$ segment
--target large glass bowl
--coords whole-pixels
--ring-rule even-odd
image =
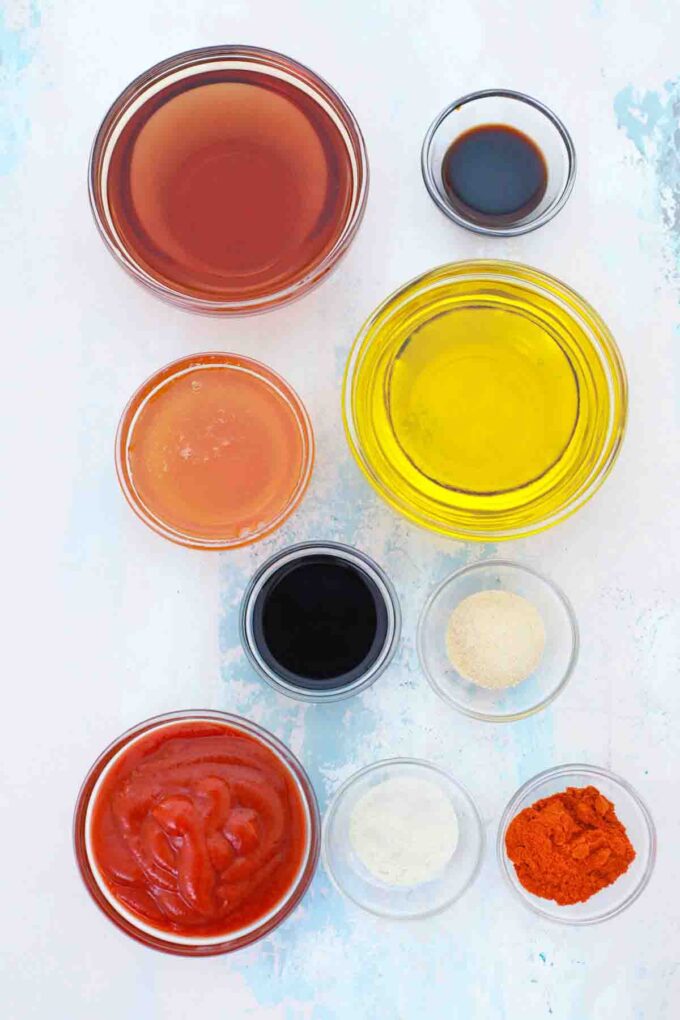
[[[627,411],[627,383],[622,357],[604,321],[586,301],[560,281],[531,267],[509,262],[484,260],[446,264],[411,281],[385,300],[364,324],[351,350],[344,379],[343,410],[347,439],[359,466],[373,487],[393,508],[420,525],[452,538],[493,542],[521,537],[547,529],[575,512],[594,494],[611,470],[623,440]],[[465,336],[484,346],[480,361],[482,378],[513,397],[515,378],[498,372],[498,359],[505,356],[504,338],[510,333],[518,353],[522,387],[527,379],[542,398],[540,414],[548,415],[553,404],[545,388],[552,375],[540,369],[541,358],[550,355],[570,391],[570,403],[555,450],[547,450],[537,469],[506,482],[490,477],[479,486],[456,474],[461,450],[480,449],[480,438],[489,423],[499,447],[490,463],[503,466],[519,453],[526,438],[519,429],[501,429],[493,419],[495,403],[481,393],[479,415],[466,418],[454,437],[445,424],[448,412],[441,391],[432,414],[403,366],[405,357],[420,366],[417,371],[435,376],[451,329],[450,357],[458,357],[461,343],[460,322],[467,321]],[[411,401],[420,439],[420,461],[404,441],[404,392]],[[429,468],[426,438],[441,462],[451,451],[445,474]],[[461,396],[475,408],[478,390],[467,388],[450,400],[450,409],[462,406]],[[433,361],[431,337],[437,329],[437,361]],[[534,442],[542,435],[539,416]],[[402,418],[395,426],[395,405]]]
[[[121,735],[104,750],[91,767],[82,785],[76,805],[73,831],[75,855],[81,876],[90,895],[109,920],[126,934],[149,947],[179,956],[210,956],[226,953],[250,945],[267,935],[291,914],[308,889],[316,869],[320,847],[320,817],[313,787],[303,767],[289,749],[272,734],[249,720],[223,712],[196,710],[165,714],[146,720]],[[92,811],[102,779],[111,764],[136,741],[151,733],[194,721],[205,721],[224,725],[231,730],[239,730],[262,744],[279,759],[281,765],[289,774],[298,790],[307,819],[308,832],[303,858],[293,883],[273,909],[247,928],[216,937],[199,937],[179,936],[165,930],[152,928],[115,900],[100,877],[90,849],[90,828]]]
[[[90,204],[99,233],[115,260],[135,279],[162,299],[190,310],[210,314],[247,314],[277,307],[306,293],[328,275],[348,248],[362,220],[366,203],[369,176],[367,155],[361,131],[350,109],[336,91],[312,70],[283,54],[257,47],[237,45],[219,45],[184,52],[162,61],[135,78],[115,100],[102,121],[93,144],[88,174]],[[350,193],[330,249],[321,253],[284,284],[273,283],[254,293],[239,290],[235,283],[221,292],[200,293],[146,265],[127,241],[117,222],[109,200],[109,179],[111,164],[119,139],[136,112],[187,81],[213,79],[221,73],[238,74],[270,83],[274,91],[284,85],[312,102],[319,115],[328,117],[338,134],[350,176]]]

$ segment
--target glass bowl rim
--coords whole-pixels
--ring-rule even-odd
[[[507,89],[482,89],[465,94],[446,106],[434,119],[427,130],[421,149],[421,171],[426,188],[431,198],[437,206],[450,220],[475,233],[487,236],[511,237],[529,233],[544,225],[556,216],[568,201],[574,186],[577,170],[576,150],[571,135],[563,122],[546,104],[523,92]],[[431,151],[435,135],[439,128],[450,115],[466,104],[488,98],[505,98],[529,105],[544,116],[556,130],[566,151],[568,168],[567,178],[557,199],[539,215],[522,223],[503,227],[491,227],[476,223],[459,214],[451,205],[444,201],[436,185],[431,164]]]
[[[485,834],[481,815],[474,800],[466,787],[445,768],[429,760],[407,756],[399,756],[377,760],[360,768],[343,781],[331,797],[323,815],[321,831],[321,859],[326,873],[336,891],[360,908],[370,914],[396,921],[415,921],[437,915],[448,909],[469,890],[480,873],[485,847]],[[374,771],[401,765],[415,766],[435,772],[455,787],[462,796],[470,810],[474,830],[477,836],[477,850],[474,865],[466,882],[455,895],[433,909],[409,915],[400,915],[367,906],[344,888],[338,880],[330,863],[329,843],[330,839],[330,828],[342,800],[348,791],[362,778]]]
[[[308,891],[320,859],[321,819],[315,791],[309,775],[295,753],[273,733],[251,720],[233,713],[207,709],[196,709],[162,713],[148,718],[123,731],[103,749],[88,769],[82,782],[75,803],[72,826],[72,843],[79,875],[89,895],[101,912],[123,933],[148,947],[176,956],[206,956],[221,955],[249,946],[269,934],[290,916]],[[282,900],[265,918],[264,922],[248,929],[245,934],[230,933],[223,942],[183,943],[164,939],[162,931],[154,934],[136,926],[116,909],[103,894],[93,873],[86,845],[86,828],[89,804],[99,777],[115,755],[144,734],[181,721],[203,721],[221,723],[248,734],[266,746],[292,775],[306,809],[309,823],[308,846],[297,873],[296,882]]]
[[[368,554],[350,544],[321,539],[294,543],[275,552],[257,568],[250,579],[242,597],[239,615],[239,630],[242,647],[250,664],[260,677],[279,693],[291,699],[307,703],[323,704],[343,700],[353,696],[373,685],[391,664],[398,649],[401,633],[402,619],[400,603],[394,585],[382,567]],[[256,652],[250,639],[250,624],[256,597],[262,585],[275,570],[279,561],[292,556],[299,560],[308,552],[327,550],[338,553],[353,561],[357,561],[360,569],[367,568],[372,580],[376,583],[388,610],[388,629],[383,650],[368,671],[347,687],[325,691],[310,691],[287,684],[271,670]]]
[[[125,271],[159,297],[177,306],[205,314],[226,315],[245,315],[278,308],[313,289],[336,265],[351,244],[362,222],[366,207],[370,176],[368,157],[365,141],[356,117],[339,92],[317,72],[296,59],[278,51],[248,44],[230,43],[184,50],[157,62],[134,77],[117,95],[109,105],[96,130],[90,151],[87,173],[89,204],[96,227],[108,251]],[[130,104],[143,95],[152,84],[181,69],[221,59],[226,61],[239,59],[260,61],[263,66],[273,68],[281,64],[298,80],[308,79],[334,110],[348,135],[347,149],[354,161],[353,177],[356,194],[343,221],[341,230],[331,250],[299,279],[274,292],[242,300],[196,297],[163,282],[142,270],[123,244],[119,244],[111,237],[100,208],[102,188],[105,179],[101,161],[111,134]]]
[[[120,488],[128,504],[139,519],[158,535],[185,548],[221,551],[237,549],[256,543],[278,529],[297,509],[305,496],[312,476],[315,460],[315,439],[311,419],[304,403],[292,385],[270,366],[247,355],[222,351],[202,351],[196,354],[183,355],[156,370],[137,386],[123,408],[116,431],[114,453],[116,473]],[[300,432],[302,456],[302,467],[294,489],[286,505],[273,521],[255,533],[230,541],[222,539],[205,539],[181,532],[156,517],[144,504],[134,488],[132,473],[126,466],[126,453],[134,427],[135,417],[158,383],[167,381],[194,367],[198,369],[209,363],[218,364],[227,369],[244,365],[260,382],[276,392],[287,402]]]
[[[341,404],[345,436],[356,463],[375,491],[395,510],[419,526],[449,538],[490,543],[521,538],[547,530],[571,516],[584,506],[600,488],[613,468],[625,437],[628,417],[628,380],[624,361],[616,340],[599,312],[576,290],[553,275],[526,263],[494,258],[479,258],[444,263],[430,268],[397,287],[377,305],[363,322],[355,337],[346,360],[341,390]],[[419,507],[415,509],[396,496],[378,476],[364,452],[355,420],[353,395],[355,378],[364,358],[367,334],[389,307],[391,316],[404,305],[404,295],[408,293],[411,302],[416,295],[409,292],[418,286],[417,297],[422,296],[449,282],[462,279],[477,280],[508,280],[537,290],[551,301],[564,301],[565,297],[574,302],[575,308],[570,308],[568,313],[585,319],[590,341],[597,351],[599,363],[607,366],[609,389],[614,391],[613,406],[620,404],[618,419],[611,415],[606,440],[602,445],[602,452],[610,445],[607,456],[595,465],[597,469],[570,501],[547,517],[542,517],[519,528],[497,528],[492,531],[481,532],[466,525],[443,522]],[[557,295],[551,291],[549,285],[556,287]]]
[[[418,657],[421,668],[432,690],[448,705],[467,717],[490,723],[505,723],[519,721],[538,713],[551,705],[563,691],[572,676],[577,665],[580,647],[580,636],[577,618],[571,602],[559,585],[543,574],[533,568],[515,561],[492,557],[494,558],[480,560],[457,569],[445,577],[430,593],[423,606],[418,620],[416,640]],[[436,682],[428,667],[423,647],[424,629],[431,609],[439,595],[447,588],[450,583],[467,574],[474,573],[488,567],[510,568],[532,576],[547,587],[557,599],[564,610],[568,621],[571,635],[571,650],[567,667],[559,683],[553,691],[540,701],[523,711],[494,716],[464,707],[451,699]]]
[[[655,823],[646,802],[629,782],[605,767],[580,763],[565,763],[539,772],[520,786],[509,800],[502,814],[498,827],[496,843],[497,860],[507,886],[511,889],[515,898],[535,914],[557,924],[582,927],[600,923],[619,915],[638,899],[650,881],[655,866],[657,850],[657,837]],[[568,778],[578,774],[604,779],[623,790],[637,807],[643,819],[649,842],[648,856],[640,879],[632,891],[616,906],[591,918],[574,918],[562,917],[533,903],[520,885],[513,880],[512,873],[513,866],[505,851],[505,835],[510,822],[517,812],[521,802],[548,780],[563,777],[567,780],[567,785],[575,785]]]

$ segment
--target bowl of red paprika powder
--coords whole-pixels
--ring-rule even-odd
[[[550,920],[573,925],[587,925],[601,922],[619,914],[636,900],[649,882],[656,858],[656,832],[649,810],[635,790],[624,780],[605,769],[589,765],[567,764],[539,773],[520,788],[507,805],[499,825],[497,849],[500,868],[514,894],[533,912]]]

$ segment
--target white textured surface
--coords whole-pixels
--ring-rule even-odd
[[[4,359],[4,728],[1,758],[3,951],[0,966],[3,1017],[90,1020],[241,1017],[262,1020],[410,1020],[424,1016],[478,1020],[553,1016],[562,1020],[663,1020],[677,1015],[680,831],[678,803],[680,414],[677,199],[680,183],[675,137],[680,6],[662,0],[629,6],[609,0],[541,4],[527,0],[346,1],[140,0],[6,0],[0,26],[3,60],[0,83]],[[436,539],[399,520],[373,496],[350,460],[341,431],[337,382],[351,339],[372,307],[403,281],[442,261],[494,255],[529,262],[563,278],[596,304],[619,340],[631,378],[630,430],[619,463],[604,489],[581,513],[552,532],[504,547],[503,554],[537,567],[560,584],[575,604],[584,640],[579,667],[567,690],[547,713],[498,728],[458,717],[435,699],[415,664],[414,629],[424,595],[454,566],[490,551]],[[302,909],[271,939],[237,956],[190,962],[152,953],[121,936],[96,910],[82,889],[72,858],[69,824],[78,786],[90,762],[116,734],[149,714],[195,705],[250,713],[286,739],[307,765],[322,801],[355,767],[394,753],[427,757],[451,769],[478,800],[489,842],[478,882],[450,912],[422,924],[399,926],[365,916],[341,901],[320,872]],[[312,295],[284,310],[243,321],[200,319],[162,305],[122,275],[97,238],[86,204],[85,168],[92,136],[109,102],[136,73],[175,51],[221,41],[249,42],[282,50],[316,68],[346,96],[365,132],[373,173],[365,225],[339,271]],[[250,551],[222,557],[175,548],[138,524],[117,491],[111,450],[117,418],[131,391],[154,369],[183,353],[214,348],[241,351],[269,362],[298,388],[312,415],[318,438],[318,466],[304,507],[276,537]],[[361,698],[323,708],[290,704],[257,681],[243,661],[234,621],[241,591],[256,563],[286,541],[325,536],[357,543],[383,563],[397,586],[405,615],[401,653],[387,674]],[[632,782],[650,802],[661,840],[657,872],[647,892],[630,911],[604,927],[581,930],[552,927],[524,912],[502,885],[492,847],[503,804],[520,783],[542,768],[571,759],[609,766]],[[505,242],[481,239],[454,228],[432,205],[420,180],[419,144],[430,119],[457,94],[497,84],[527,90],[554,107],[572,130],[581,163],[573,198],[555,221],[535,234]]]

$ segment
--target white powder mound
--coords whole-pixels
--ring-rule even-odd
[[[446,635],[446,647],[450,662],[462,677],[482,687],[500,689],[512,686],[524,680],[536,669],[544,652],[546,636],[542,617],[534,605],[526,599],[514,593],[500,590],[490,590],[476,593],[462,600],[451,614]]]
[[[371,788],[359,798],[350,816],[349,835],[352,848],[368,871],[377,879],[391,886],[412,886],[429,881],[443,871],[456,849],[459,835],[458,819],[453,805],[439,786],[427,779],[393,778],[384,781]]]

